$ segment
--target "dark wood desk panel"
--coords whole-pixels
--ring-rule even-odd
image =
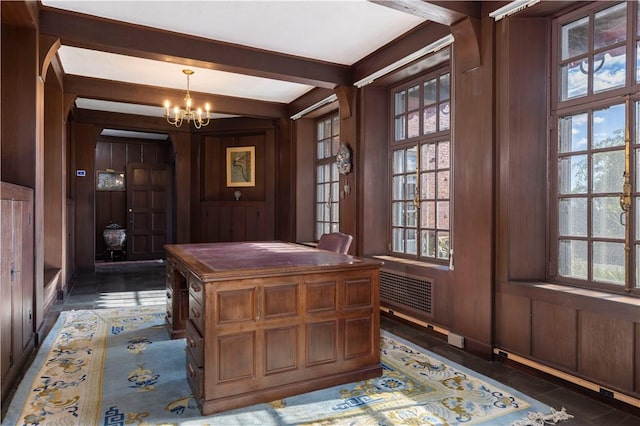
[[[183,245],[167,245],[167,278],[168,312],[167,325],[172,336],[186,335],[187,345],[187,375],[192,391],[204,415],[281,398],[326,387],[362,380],[381,375],[379,345],[379,262],[367,260],[289,243],[275,242],[245,242]],[[176,318],[182,310],[175,307],[183,306],[185,294],[188,298],[187,318]]]

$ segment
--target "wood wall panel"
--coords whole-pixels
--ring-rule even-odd
[[[75,238],[76,268],[80,270],[93,270],[94,266],[96,245],[95,240],[94,208],[95,204],[95,148],[99,131],[91,124],[72,122],[71,138],[74,162],[70,167],[74,171],[73,175],[75,202]],[[74,173],[78,169],[86,171],[86,176],[80,177]]]
[[[495,341],[496,345],[502,348],[512,350],[521,354],[531,354],[531,302],[527,297],[522,297],[500,292],[496,294],[495,305],[496,309],[495,326]]]
[[[577,340],[577,311],[566,307],[534,300],[532,304],[532,322],[531,326],[532,344],[532,353],[534,357],[571,370],[576,370],[577,350],[576,346]]]
[[[632,373],[634,370],[633,357],[635,331],[633,322],[618,319],[592,312],[580,311],[578,319],[578,372],[598,382],[622,389],[628,390],[633,389],[634,378]]]
[[[64,217],[66,210],[65,198],[66,190],[65,186],[66,168],[65,148],[66,144],[64,137],[62,103],[62,91],[52,67],[50,67],[45,84],[45,106],[44,117],[45,121],[44,144],[44,188],[43,193],[46,210],[44,217],[44,258],[45,268],[62,269],[66,258],[66,224]],[[65,283],[66,271],[63,271],[63,283]]]
[[[37,129],[44,124],[36,122],[37,43],[37,34],[33,29],[13,27],[2,24],[1,44],[2,113],[1,141],[2,145],[1,166],[1,180],[30,188],[36,188],[36,181]]]
[[[509,185],[508,212],[508,241],[509,279],[545,279],[546,254],[547,162],[547,146],[544,142],[547,137],[547,99],[546,94],[548,90],[546,75],[548,37],[549,27],[546,19],[529,18],[509,20],[509,81],[510,99],[499,112],[501,122],[510,129],[504,136],[505,143],[509,143],[508,174],[501,178]]]
[[[192,241],[192,214],[199,214],[199,209],[193,208],[192,199],[193,191],[197,191],[200,182],[192,176],[192,156],[196,150],[192,150],[191,134],[176,132],[170,134],[170,139],[173,149],[167,153],[171,158],[174,163],[172,179],[175,182],[173,188],[175,199],[174,203],[175,205],[174,226],[170,226],[170,229],[175,229],[175,235],[168,236],[177,243],[184,243]]]
[[[109,143],[110,151],[109,164],[109,168],[113,169],[116,171],[126,171],[126,164],[133,162],[141,162],[137,160],[142,156],[139,153],[143,146],[134,142],[130,143]]]
[[[388,143],[389,133],[388,126],[389,102],[387,89],[383,87],[367,86],[359,93],[359,104],[366,105],[361,113],[362,117],[359,130],[361,134],[360,156],[352,160],[361,162],[363,166],[359,168],[360,175],[358,192],[361,201],[359,207],[361,212],[367,212],[365,220],[360,220],[358,224],[358,232],[360,240],[356,241],[358,254],[371,255],[387,254],[387,245],[389,205],[388,200],[389,194],[387,178],[389,166],[388,153]]]
[[[285,119],[279,119],[277,123],[276,131],[272,140],[267,139],[267,143],[277,147],[277,154],[274,152],[275,162],[275,168],[274,175],[275,181],[273,190],[275,198],[274,212],[279,212],[274,217],[275,228],[274,233],[276,239],[283,241],[296,241],[296,220],[297,216],[296,203],[296,196],[298,183],[295,176],[297,165],[295,160],[296,156],[296,147],[294,146],[291,120]]]
[[[96,145],[95,158],[95,166],[97,170],[105,170],[111,167],[112,160],[111,149],[111,143],[99,143]]]
[[[265,203],[259,202],[228,202],[205,202],[200,204],[201,208],[200,233],[194,238],[193,242],[215,242],[238,241],[262,241],[274,239],[274,228],[268,223],[267,208]]]
[[[493,296],[492,292],[493,284],[494,181],[493,110],[493,20],[483,18],[480,44],[483,48],[481,66],[473,70],[464,72],[461,68],[468,61],[453,48],[451,79],[455,82],[455,88],[452,92],[452,104],[455,105],[451,132],[454,137],[451,154],[453,161],[452,179],[455,184],[451,202],[453,206],[451,219],[453,258],[455,269],[452,273],[454,281],[452,302],[448,308],[452,313],[453,328],[457,333],[465,336],[466,345],[469,350],[484,356],[490,356],[492,342]]]
[[[495,23],[496,45],[496,81],[502,82],[496,88],[496,186],[496,278],[498,282],[514,279],[545,279],[546,231],[546,107],[546,59],[547,55],[546,20],[511,18]],[[496,299],[495,343],[524,355],[533,355],[557,365],[575,368],[575,318],[573,330],[569,328],[572,310],[562,309],[523,297],[498,292]],[[552,343],[557,338],[562,339],[562,344]]]
[[[634,370],[634,390],[636,393],[640,393],[640,368],[637,367],[640,366],[640,324],[636,322],[634,325],[635,339],[635,351],[634,364],[636,367]]]
[[[242,194],[241,201],[265,201],[267,197],[266,191],[267,185],[267,180],[273,181],[274,164],[267,162],[266,132],[255,134],[239,134],[221,137],[206,136],[201,146],[202,158],[201,168],[202,174],[202,201],[231,201],[235,199],[234,192],[239,189]],[[226,187],[226,147],[255,146],[256,163],[255,168],[255,179],[256,185],[252,187]]]
[[[315,149],[315,123],[314,119],[302,118],[295,121],[292,125],[296,143],[295,152],[296,155],[295,160],[296,165],[295,170],[295,205],[296,215],[294,216],[296,225],[294,241],[301,242],[308,242],[314,240],[314,214],[311,214],[315,201],[314,197],[315,191],[315,164],[314,159],[316,154]]]
[[[250,133],[239,131],[226,135],[207,135],[202,137],[198,149],[199,155],[195,158],[199,181],[198,199],[193,205],[199,210],[198,223],[193,226],[193,242],[205,242],[263,240],[274,239],[276,230],[275,210],[276,198],[274,193],[275,185],[275,149],[273,145],[274,130],[258,130]],[[252,187],[226,187],[226,148],[240,146],[255,146],[255,175],[256,185]],[[234,191],[241,191],[240,200],[235,200]]]

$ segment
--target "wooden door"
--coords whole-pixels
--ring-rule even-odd
[[[167,242],[168,229],[169,181],[169,170],[167,165],[161,164],[137,163],[128,163],[127,168],[126,180],[127,200],[127,248],[126,259],[131,260],[160,259],[165,257],[163,245]]]

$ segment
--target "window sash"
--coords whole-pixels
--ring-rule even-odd
[[[339,175],[337,167],[336,156],[340,146],[340,122],[338,113],[316,121],[315,198],[314,221],[314,240],[319,240],[320,236],[325,233],[335,232],[339,231]]]
[[[450,143],[448,140],[426,141],[416,145],[392,150],[391,231],[391,250],[392,254],[412,256],[421,259],[437,260],[445,262],[449,260],[450,246],[450,196],[451,192]]]

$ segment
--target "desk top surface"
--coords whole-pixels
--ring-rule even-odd
[[[339,268],[361,267],[365,266],[380,265],[379,262],[341,254],[293,243],[274,241],[272,242],[238,242],[168,245],[164,246],[168,252],[187,264],[192,271],[198,275],[212,274],[223,275],[232,273],[242,275],[259,272],[292,271],[322,269],[334,267]]]

